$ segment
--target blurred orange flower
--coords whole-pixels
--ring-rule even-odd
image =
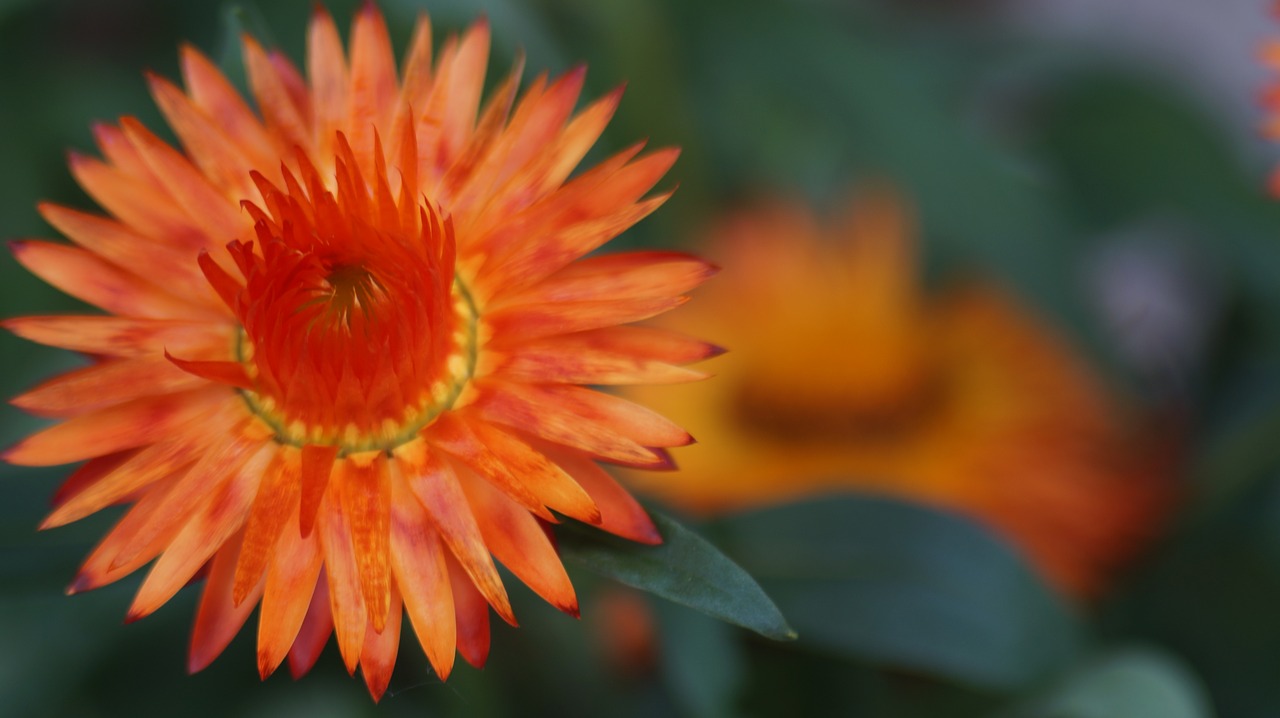
[[[1079,596],[1098,591],[1108,571],[1132,554],[1160,516],[1171,486],[1151,443],[1134,435],[1105,392],[1064,342],[1007,294],[990,285],[976,283],[933,297],[920,290],[911,219],[888,193],[859,198],[856,209],[835,227],[822,227],[804,208],[777,205],[738,214],[714,231],[708,255],[727,269],[690,307],[663,318],[662,327],[709,337],[732,349],[711,366],[718,379],[676,393],[638,386],[627,394],[682,422],[702,443],[683,451],[677,475],[630,476],[636,486],[686,510],[707,515],[848,489],[897,495],[968,513],[1015,541],[1057,586]]]
[[[687,432],[648,410],[584,386],[691,376],[674,365],[708,356],[711,346],[656,330],[621,326],[673,308],[714,270],[702,260],[675,253],[640,252],[584,257],[661,205],[669,195],[643,198],[676,160],[673,149],[642,155],[638,144],[569,179],[612,116],[621,94],[614,92],[575,114],[584,68],[550,81],[542,75],[517,99],[521,62],[480,107],[490,40],[484,21],[446,42],[433,64],[429,21],[421,18],[399,78],[383,19],[371,3],[355,19],[348,58],[331,16],[318,9],[310,25],[306,80],[288,60],[246,39],[244,55],[257,115],[206,57],[188,46],[181,53],[186,92],[162,78],[149,77],[155,99],[186,151],[179,153],[131,118],[95,130],[105,161],[74,155],[71,170],[110,218],[47,204],[42,215],[78,246],[30,240],[14,247],[19,261],[46,281],[106,311],[106,315],[20,317],[3,324],[23,338],[88,354],[93,364],[51,380],[14,400],[22,408],[60,421],[4,452],[6,461],[34,466],[86,461],[58,493],[45,528],[65,524],[117,503],[133,505],[86,561],[70,591],[108,584],[155,560],[129,612],[130,621],[151,614],[204,567],[209,571],[191,640],[190,669],[199,671],[222,651],[260,601],[259,668],[265,678],[288,656],[295,676],[308,671],[333,631],[348,671],[360,666],[375,699],[385,691],[396,656],[404,611],[439,676],[450,673],[456,649],[478,666],[489,650],[488,607],[515,624],[494,557],[553,605],[576,616],[578,600],[546,531],[553,510],[642,543],[662,540],[647,515],[594,461],[666,467],[665,448],[689,443]]]

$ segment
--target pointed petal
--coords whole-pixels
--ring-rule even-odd
[[[456,475],[443,456],[428,448],[424,442],[414,441],[396,448],[396,456],[406,483],[423,507],[453,555],[485,597],[505,620],[514,621],[508,597]]]
[[[205,247],[220,246],[249,228],[238,211],[237,204],[216,189],[202,173],[196,169],[186,157],[162,141],[136,120],[125,118],[121,124],[126,135],[176,202],[186,213],[192,226],[198,228],[203,235]]]
[[[501,459],[486,447],[471,429],[471,422],[460,420],[446,412],[423,433],[428,438],[434,449],[438,449],[456,458],[481,475],[498,484],[515,500],[527,509],[545,520],[555,521],[554,515],[550,513],[534,491],[502,463]]]
[[[289,666],[291,675],[295,680],[303,676],[313,667],[334,629],[329,583],[326,573],[321,573],[304,620],[293,645],[289,652]]]
[[[80,461],[158,442],[183,432],[194,423],[207,420],[230,402],[239,401],[224,388],[210,388],[194,391],[143,398],[70,419],[31,435],[6,451],[0,456],[10,463],[29,466],[46,466]]]
[[[273,159],[278,155],[261,123],[235,88],[209,59],[192,46],[184,44],[181,49],[181,65],[184,82],[192,100],[217,127],[221,128],[237,147],[249,157],[250,165],[264,171],[274,164]]]
[[[513,383],[495,384],[482,389],[474,405],[477,411],[490,420],[562,445],[574,447],[604,459],[637,466],[661,465],[663,458],[641,443],[617,430],[605,419],[603,414],[580,399],[555,390],[565,387],[527,386]],[[574,403],[569,406],[561,402],[567,400]],[[590,391],[574,387],[580,392]],[[689,435],[684,434],[685,444]]]
[[[336,479],[342,510],[348,522],[361,590],[370,623],[375,632],[380,632],[386,624],[390,603],[390,569],[388,563],[390,507],[390,489],[385,451],[378,451],[348,456],[344,461],[338,462]]]
[[[627,490],[623,487],[606,471],[594,462],[588,454],[570,448],[543,443],[537,447],[566,471],[584,488],[600,508],[602,519],[598,525],[601,529],[636,542],[652,545],[662,543],[662,537],[646,511]]]
[[[404,598],[404,604],[417,638],[435,671],[442,681],[447,679],[453,667],[456,648],[456,620],[445,554],[430,518],[397,471],[392,470],[392,487],[391,559],[396,581]]]
[[[622,301],[641,298],[665,298],[687,293],[718,272],[717,267],[699,258],[679,252],[661,251],[643,251],[597,255],[577,261],[537,284],[522,292],[504,297],[503,304],[603,301]]]
[[[328,580],[331,611],[340,651],[348,673],[354,674],[363,642],[368,615],[360,585],[360,578],[351,538],[351,530],[338,498],[331,491],[322,502],[318,519],[318,526]]]
[[[313,104],[313,123],[318,148],[316,156],[324,161],[331,157],[335,132],[341,128],[346,116],[348,104],[348,72],[340,35],[331,15],[322,5],[318,4],[314,7],[307,38],[307,69]]]
[[[494,346],[499,348],[513,346],[548,337],[600,329],[648,319],[676,308],[688,301],[686,296],[642,298],[595,301],[560,302],[536,304],[511,304],[487,314],[485,320],[494,337]]]
[[[242,627],[255,606],[263,588],[262,580],[250,589],[250,600],[237,603],[232,600],[232,585],[241,541],[236,536],[215,554],[196,615],[188,656],[188,672],[193,673],[201,671],[222,653]]]
[[[244,365],[238,361],[228,361],[188,360],[175,357],[166,350],[164,354],[164,358],[186,373],[198,378],[223,385],[251,391],[254,387],[253,381],[249,378]]]
[[[289,519],[269,556],[270,562],[260,610],[258,640],[258,664],[260,676],[264,679],[278,667],[292,648],[296,648],[300,657],[311,657],[306,663],[308,668],[327,640],[332,624],[325,580],[321,580],[322,558],[318,535],[302,537],[296,514]],[[318,636],[319,646],[311,646],[320,630],[313,626],[310,631],[301,633],[305,619],[310,619],[309,609],[321,610],[327,628]],[[313,609],[317,600],[322,609]],[[294,671],[295,677],[305,672]]]
[[[462,484],[477,519],[486,544],[496,558],[537,594],[562,611],[574,616],[578,616],[578,605],[573,587],[556,551],[542,527],[533,516],[488,482],[465,476]]]
[[[519,439],[483,420],[466,421],[452,415],[439,419],[428,437],[433,443],[461,460],[483,477],[510,495],[512,487],[519,487],[519,493],[511,497],[519,502],[519,496],[532,495],[540,516],[548,521],[544,506],[589,523],[599,521],[599,513],[587,494],[563,471]]]
[[[129,450],[89,460],[73,472],[56,490],[50,500],[51,509],[55,510],[98,482],[137,455],[138,450]]]
[[[226,316],[213,293],[206,287],[199,269],[191,263],[192,251],[188,243],[175,246],[143,236],[137,230],[137,225],[108,218],[89,214],[50,203],[40,203],[37,209],[47,222],[78,245],[120,268],[131,271],[146,271],[150,277],[164,277],[166,284],[157,288],[162,292],[172,287],[182,287],[182,299],[169,299],[169,304],[186,300],[206,310],[209,318]],[[174,313],[158,313],[167,305],[161,304],[138,316],[164,318],[174,318]]]
[[[59,505],[42,523],[41,528],[46,529],[68,524],[124,500],[158,481],[167,479],[190,466],[208,447],[205,441],[169,440],[146,447]]]
[[[286,79],[272,59],[254,39],[246,37],[243,44],[245,65],[252,94],[267,125],[285,147],[299,146],[306,152],[314,149],[308,122],[292,98]]]
[[[127,318],[108,316],[27,316],[0,320],[0,326],[21,337],[37,343],[92,354],[112,356],[160,355],[167,348],[177,351],[191,351],[222,342],[224,347],[233,337],[231,324]]]
[[[300,496],[301,452],[291,446],[281,446],[263,473],[245,525],[243,542],[235,572],[232,596],[236,606],[244,601],[252,587],[258,584],[269,566],[283,529],[297,516]]]
[[[490,629],[488,617],[488,606],[484,598],[471,581],[466,573],[451,556],[446,556],[452,589],[456,615],[458,650],[467,662],[477,668],[482,668],[487,661],[490,645]]]
[[[482,94],[490,46],[490,28],[487,20],[481,19],[474,24],[463,37],[455,53],[443,52],[431,95],[423,109],[426,116],[437,120],[439,124],[439,139],[436,147],[439,167],[448,167],[465,147],[467,138],[474,128]]]
[[[113,314],[139,317],[210,318],[211,314],[208,310],[179,300],[140,277],[77,247],[40,241],[22,241],[9,244],[14,256],[27,269],[51,285],[70,295]]]
[[[148,396],[190,391],[208,386],[208,381],[179,370],[162,357],[153,355],[108,360],[60,375],[11,400],[13,405],[40,416],[65,417],[87,413]]]
[[[588,385],[624,385],[686,382],[706,378],[705,373],[681,367],[662,359],[661,347],[653,348],[618,330],[639,329],[635,327],[610,327],[579,333],[556,336],[515,346],[494,372],[503,378],[532,384],[557,383]],[[714,354],[715,347],[698,341],[694,346],[701,355],[688,358],[689,354],[676,354],[678,360],[691,361]],[[637,339],[650,335],[642,331]]]
[[[398,95],[395,61],[385,21],[375,3],[366,3],[357,14],[351,35],[350,117],[347,124],[350,129],[352,144],[359,157],[368,157],[372,147],[375,128],[386,131]],[[372,163],[366,161],[362,166],[367,172]]]
[[[260,476],[275,452],[275,444],[264,446],[243,464],[229,469],[233,473],[219,485],[206,489],[212,493],[205,500],[205,504],[193,514],[153,567],[137,594],[125,620],[132,621],[150,614],[166,602],[242,527],[247,517]]]
[[[254,164],[223,130],[174,84],[150,72],[147,77],[151,93],[167,122],[181,142],[186,154],[206,178],[225,196],[254,200],[260,199],[248,175]]]
[[[399,592],[393,590],[390,595],[389,608],[385,624],[382,630],[375,629],[371,621],[365,632],[365,641],[360,660],[361,671],[373,700],[378,702],[386,690],[392,675],[398,651],[403,611]]]
[[[149,239],[148,245],[194,248],[207,239],[200,228],[175,204],[172,197],[158,179],[132,177],[100,161],[73,153],[69,157],[69,166],[77,182],[97,203],[134,232]],[[122,142],[129,142],[121,134]]]

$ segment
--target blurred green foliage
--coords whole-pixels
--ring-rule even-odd
[[[190,590],[138,625],[120,625],[137,577],[86,596],[64,598],[59,590],[114,516],[100,516],[49,533],[34,532],[62,470],[0,469],[0,714],[20,716],[692,715],[994,716],[1016,718],[1264,717],[1280,714],[1280,444],[1280,205],[1262,194],[1266,179],[1237,156],[1241,144],[1175,80],[1067,48],[1048,47],[980,22],[884,2],[497,0],[383,0],[397,46],[404,47],[413,16],[427,9],[440,35],[486,12],[494,26],[494,67],[504,68],[521,46],[533,68],[559,72],[586,61],[590,96],[627,81],[627,96],[598,153],[644,138],[685,148],[671,179],[681,185],[673,202],[622,240],[631,244],[686,244],[729,203],[776,191],[829,206],[843,200],[855,180],[890,180],[918,207],[932,277],[972,271],[997,276],[1064,328],[1124,391],[1167,405],[1186,419],[1184,508],[1156,547],[1096,605],[1069,608],[1038,580],[1012,549],[961,518],[894,502],[853,498],[780,508],[703,527],[707,535],[763,582],[802,637],[796,643],[775,645],[674,605],[656,603],[660,667],[639,675],[620,673],[602,659],[591,611],[599,582],[575,569],[585,619],[575,622],[513,587],[521,629],[496,626],[492,662],[483,672],[461,665],[446,685],[436,681],[413,641],[405,641],[390,692],[378,707],[340,669],[332,648],[302,682],[256,680],[251,627],[206,672],[187,678],[182,655],[195,599]],[[177,78],[177,44],[189,40],[236,72],[235,33],[247,26],[299,59],[311,0],[249,3],[61,0],[6,0],[0,14],[0,237],[50,236],[33,207],[42,198],[90,208],[63,165],[65,149],[91,149],[90,122],[132,115],[163,129],[140,74],[144,67]],[[1154,378],[1125,360],[1082,279],[1099,248],[1153,221],[1180,228],[1177,241],[1217,292],[1199,357]],[[0,392],[8,397],[77,359],[2,336]],[[0,316],[65,311],[76,306],[5,259],[0,261]],[[41,423],[8,407],[0,415],[0,443],[12,443]],[[350,17],[355,1],[327,2],[337,18]]]

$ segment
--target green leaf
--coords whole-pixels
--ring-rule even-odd
[[[774,604],[750,575],[708,542],[668,517],[654,513],[653,518],[665,541],[659,546],[649,546],[625,540],[572,521],[566,521],[557,533],[561,555],[568,561],[624,584],[649,592],[776,640],[792,640],[795,634]]]
[[[793,620],[802,637],[801,644],[897,668],[906,668],[985,688],[1014,689],[1073,662],[1081,639],[1079,623],[1013,550],[977,524],[959,516],[892,499],[841,497],[788,505],[730,518],[719,523],[727,553],[738,558]]]
[[[675,698],[688,715],[711,718],[734,715],[733,704],[743,686],[747,668],[743,653],[732,628],[721,622],[665,603],[655,607],[660,629],[661,670],[664,680]]]
[[[1196,677],[1184,666],[1166,653],[1146,648],[1129,648],[1116,651],[1088,665],[1074,673],[1044,697],[1012,713],[1009,718],[1111,718],[1118,715],[1127,718],[1208,718],[1213,715],[1205,691]]]

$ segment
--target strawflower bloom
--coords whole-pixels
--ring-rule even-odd
[[[1121,411],[1068,346],[1006,293],[988,283],[972,282],[932,296],[920,289],[909,215],[889,193],[856,197],[852,212],[825,227],[804,207],[778,204],[743,212],[720,225],[705,252],[726,270],[696,303],[662,318],[662,326],[705,336],[733,350],[710,365],[717,379],[676,393],[641,387],[628,393],[676,419],[700,437],[700,443],[682,452],[680,472],[664,476],[630,476],[635,485],[695,514],[711,515],[847,490],[894,495],[969,514],[1014,541],[1058,587],[1080,597],[1097,593],[1108,574],[1150,536],[1170,493],[1164,458]]]
[[[199,50],[180,51],[185,91],[159,76],[148,78],[155,99],[184,148],[177,151],[131,118],[94,130],[104,159],[74,155],[70,170],[109,216],[43,204],[41,214],[75,244],[21,241],[13,251],[27,269],[106,315],[14,317],[3,325],[25,339],[88,354],[90,365],[57,377],[14,399],[15,405],[58,421],[3,453],[9,463],[34,466],[84,461],[59,490],[44,528],[63,525],[114,504],[132,505],[86,561],[68,591],[95,589],[154,562],[127,615],[131,621],[153,613],[191,579],[207,571],[190,647],[191,671],[215,659],[259,604],[258,665],[264,678],[288,658],[295,677],[308,671],[333,632],[348,672],[359,666],[375,700],[385,690],[396,658],[404,613],[438,675],[449,675],[456,650],[478,667],[489,649],[488,608],[516,623],[493,558],[557,608],[576,616],[576,596],[546,529],[563,514],[641,543],[662,541],[644,510],[595,462],[664,469],[671,462],[664,448],[690,443],[690,434],[647,409],[586,386],[686,380],[700,375],[677,366],[708,356],[713,346],[664,331],[627,326],[680,304],[714,269],[696,258],[668,251],[588,255],[662,204],[668,194],[645,197],[676,160],[673,149],[642,154],[637,144],[570,178],[621,99],[616,91],[575,112],[585,69],[535,81],[517,98],[521,62],[481,105],[490,34],[483,20],[443,45],[433,63],[429,20],[422,16],[399,75],[382,17],[370,3],[355,18],[347,56],[331,16],[318,9],[309,26],[306,77],[285,58],[245,38],[244,57],[256,113]]]

